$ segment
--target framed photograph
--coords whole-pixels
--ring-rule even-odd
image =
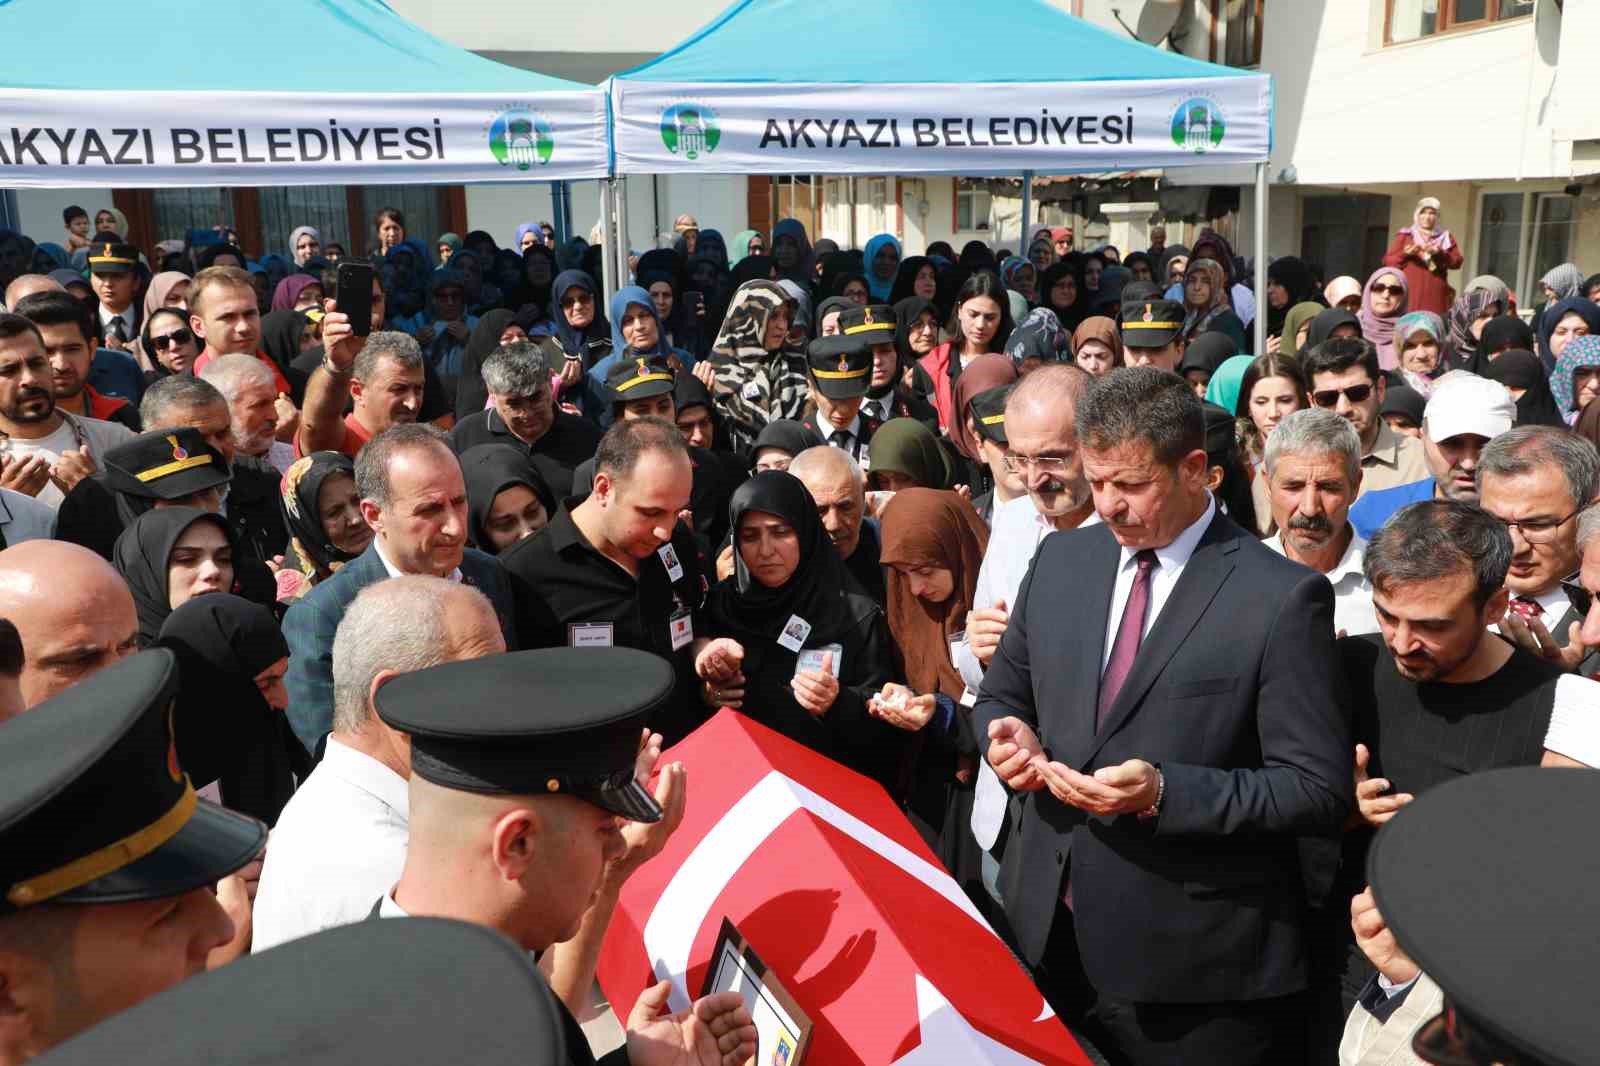
[[[724,917],[701,995],[730,991],[740,992],[751,1013],[759,1034],[755,1066],[800,1066],[807,1051],[813,1026],[809,1018],[730,921]]]

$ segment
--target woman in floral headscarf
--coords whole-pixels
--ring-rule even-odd
[[[748,450],[768,423],[778,419],[801,419],[808,395],[805,356],[788,342],[790,317],[788,295],[774,282],[758,280],[743,283],[734,294],[713,346],[711,357],[697,365],[696,375],[712,390],[718,406],[728,415],[728,425],[735,450]]]
[[[362,518],[354,478],[354,460],[338,452],[319,451],[296,460],[285,473],[280,486],[280,504],[291,547],[277,576],[279,601],[290,602],[364,552],[372,541],[373,531]]]
[[[1451,305],[1454,295],[1446,277],[1450,270],[1459,269],[1463,261],[1460,245],[1449,231],[1440,226],[1440,201],[1433,197],[1422,197],[1415,210],[1412,224],[1399,230],[1382,262],[1384,266],[1401,269],[1408,288],[1408,305],[1410,310],[1424,310],[1443,315]]]

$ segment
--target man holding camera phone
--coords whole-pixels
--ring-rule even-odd
[[[393,425],[418,421],[425,381],[422,355],[415,341],[406,334],[380,330],[385,316],[384,294],[369,264],[349,260],[338,265],[338,298],[324,300],[323,359],[307,383],[300,428],[295,440],[297,456],[320,450],[336,450],[353,458],[367,440]]]

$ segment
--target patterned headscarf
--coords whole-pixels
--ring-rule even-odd
[[[1401,316],[1395,323],[1393,348],[1396,360],[1407,383],[1424,396],[1430,396],[1434,379],[1446,370],[1444,353],[1446,330],[1442,319],[1435,313],[1428,311],[1414,311]],[[1402,356],[1407,339],[1417,332],[1427,333],[1440,347],[1440,360],[1431,373],[1421,374],[1403,367]]]
[[[1451,369],[1466,368],[1477,353],[1478,340],[1471,331],[1471,326],[1487,307],[1499,304],[1504,311],[1501,296],[1489,288],[1470,289],[1455,300],[1448,312],[1448,335],[1446,347]]]
[[[804,356],[797,350],[769,351],[765,345],[766,329],[773,313],[788,303],[788,295],[772,281],[748,281],[735,291],[712,348],[716,364],[714,395],[719,407],[726,413],[736,449],[748,449],[769,422],[785,418],[798,420],[802,416],[808,392]]]
[[[1600,367],[1600,336],[1582,335],[1571,339],[1557,360],[1555,369],[1550,379],[1551,389],[1565,419],[1570,423],[1579,412],[1575,408],[1576,392],[1574,379],[1577,369],[1587,367]]]
[[[1571,262],[1561,264],[1547,272],[1541,279],[1541,284],[1550,288],[1554,293],[1552,303],[1582,295],[1581,289],[1584,279],[1581,269]]]

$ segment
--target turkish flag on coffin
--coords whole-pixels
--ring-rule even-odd
[[[625,886],[601,953],[599,979],[608,1000],[624,1014],[647,985],[666,978],[674,982],[672,1008],[681,1010],[702,989],[722,919],[729,918],[815,1023],[808,1061],[822,1066],[912,1064],[1077,1064],[1089,1062],[1012,955],[971,904],[881,786],[731,710],[724,710],[661,758],[688,769],[688,804],[683,822],[661,854],[637,871]]]

